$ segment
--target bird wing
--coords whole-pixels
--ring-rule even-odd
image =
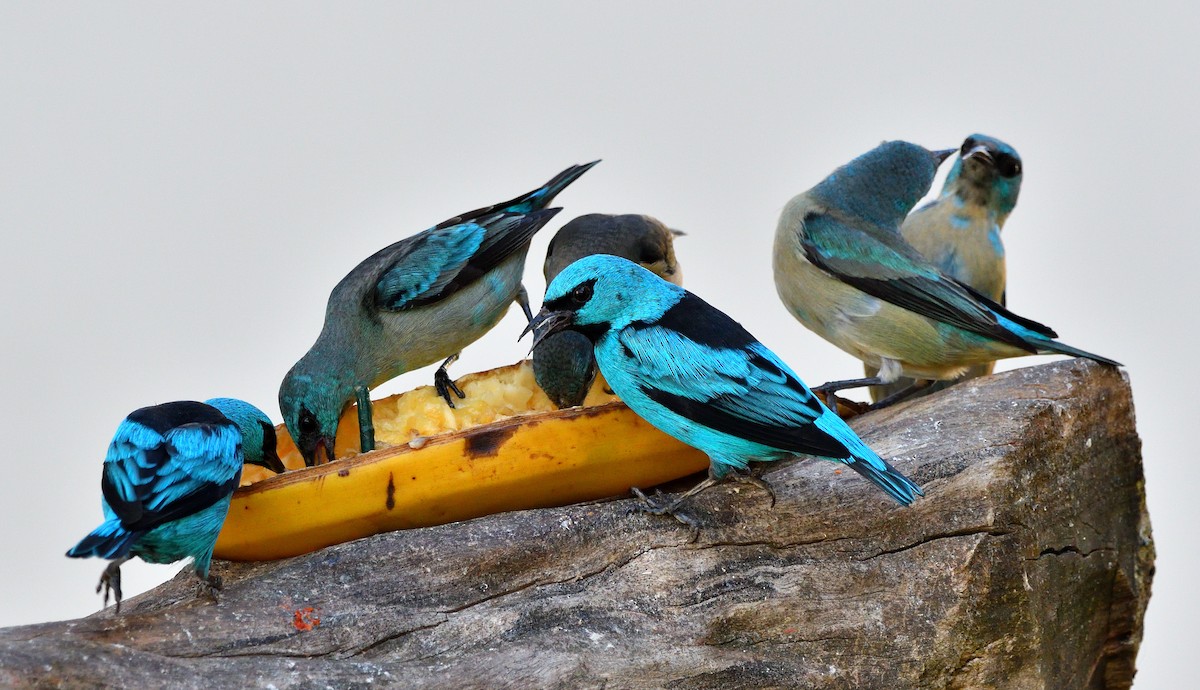
[[[191,515],[211,506],[232,492],[238,484],[243,457],[240,433],[232,423],[186,423],[161,432],[127,418],[119,427],[106,456],[102,479],[103,497],[128,531],[147,531],[165,523]]]
[[[690,293],[655,323],[634,323],[624,329],[617,335],[626,355],[634,362],[643,394],[675,413],[712,429],[753,442],[786,451],[844,459],[851,454],[844,444],[813,423],[827,411],[812,393],[783,362],[732,319]]]
[[[377,281],[373,294],[375,305],[380,309],[400,311],[427,305],[442,300],[468,285],[526,246],[535,234],[559,209],[550,209],[526,214],[502,212],[490,214],[469,222],[435,228],[403,241],[401,249]]]
[[[999,323],[995,313],[1011,314],[1006,309],[946,275],[927,262],[897,233],[889,231],[867,232],[826,213],[812,213],[804,218],[801,242],[806,258],[814,265],[868,294],[926,317],[1001,341],[1030,352],[1037,352],[1035,347]],[[1038,332],[1052,332],[1045,326],[1017,316],[1015,320]]]

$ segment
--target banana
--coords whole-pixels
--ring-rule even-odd
[[[631,488],[652,486],[707,469],[706,455],[653,428],[606,391],[599,380],[582,407],[558,410],[534,383],[529,361],[464,377],[457,382],[467,395],[453,410],[428,386],[372,403],[378,450],[354,456],[358,441],[357,411],[352,407],[342,418],[335,448],[336,462],[306,469],[284,427],[278,428],[280,457],[289,468],[301,468],[277,476],[247,465],[214,550],[215,557],[230,560],[267,560],[304,554],[323,547],[387,531],[442,524],[505,511],[562,505],[623,494]]]

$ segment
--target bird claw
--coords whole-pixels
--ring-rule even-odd
[[[631,487],[631,491],[640,501],[630,509],[630,513],[639,512],[655,515],[669,515],[682,524],[689,528],[689,543],[695,542],[698,538],[700,530],[700,524],[697,519],[677,511],[682,499],[671,499],[663,494],[660,490],[656,489],[654,498],[649,497],[637,487]]]
[[[200,581],[197,585],[197,596],[207,596],[215,603],[219,603],[219,598],[218,593],[223,590],[223,579],[218,575],[214,574],[204,578],[200,578]]]
[[[111,561],[103,572],[96,587],[96,593],[100,593],[103,588],[103,597],[104,607],[107,607],[110,593],[111,592],[115,601],[115,614],[119,615],[122,598],[120,565],[123,561]]]
[[[456,407],[450,395],[451,391],[460,399],[465,399],[465,394],[455,383],[448,374],[447,367],[459,358],[457,353],[447,358],[435,373],[434,382],[435,389],[438,395],[443,398],[448,406],[453,409]]]

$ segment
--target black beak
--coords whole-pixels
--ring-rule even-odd
[[[570,311],[550,311],[544,306],[522,332],[519,339],[523,338],[526,334],[532,331],[534,335],[532,347],[536,348],[543,339],[553,333],[566,329],[574,323],[575,314]]]
[[[673,228],[668,228],[669,232],[675,237],[682,237],[688,234],[684,231]]]
[[[278,455],[275,447],[264,448],[264,456],[261,463],[262,466],[278,474],[285,472],[286,468]]]
[[[931,152],[938,166],[952,155],[957,152],[957,149],[953,149],[940,150]]]
[[[334,460],[334,439],[327,436],[319,436],[314,444],[310,453],[303,453],[306,467],[310,467],[331,462]]]
[[[977,159],[990,166],[995,165],[995,160],[991,152],[983,145],[977,145],[962,156],[962,160]]]

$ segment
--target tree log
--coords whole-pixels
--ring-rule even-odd
[[[766,687],[839,688],[1130,688],[1155,560],[1131,397],[1126,377],[1113,369],[1078,360],[1026,368],[964,383],[937,394],[860,417],[852,424],[869,444],[924,488],[927,497],[904,509],[855,474],[830,463],[803,459],[760,466],[778,494],[777,506],[753,486],[724,485],[703,494],[689,508],[704,524],[697,542],[672,519],[631,512],[629,499],[502,514],[438,527],[388,533],[276,562],[214,564],[226,584],[219,603],[196,596],[190,569],[150,592],[87,618],[0,630],[0,685],[33,687],[410,687],[709,688]]]

